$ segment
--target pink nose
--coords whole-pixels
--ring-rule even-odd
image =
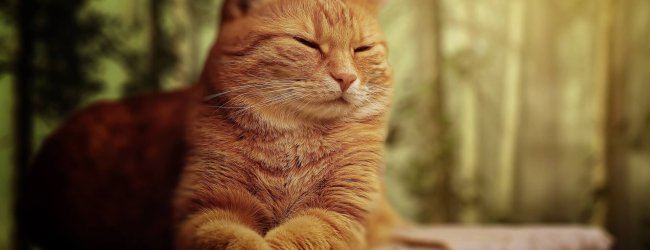
[[[330,73],[334,79],[338,82],[342,91],[342,92],[346,92],[352,84],[356,81],[358,77],[357,77],[356,73],[349,71],[339,71],[335,72]]]

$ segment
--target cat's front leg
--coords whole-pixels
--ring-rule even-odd
[[[368,248],[366,225],[373,211],[377,208],[380,197],[380,187],[375,169],[371,166],[358,165],[358,166],[351,165],[346,167],[339,167],[332,171],[322,181],[315,192],[321,194],[317,200],[308,204],[302,209],[296,212],[278,226],[267,232],[265,239],[273,250],[314,250],[327,249],[344,250],[348,249],[355,250]]]
[[[297,214],[281,225],[268,232],[265,238],[273,250],[306,250],[329,249],[366,249],[367,245],[365,237],[365,228],[358,222],[342,214],[335,212],[317,208],[311,208]]]
[[[210,185],[188,178],[178,193],[175,202],[175,211],[177,220],[175,246],[177,250],[227,249],[232,250],[270,250],[269,246],[261,235],[265,230],[266,221],[269,215],[258,200],[245,190],[234,185],[230,185],[227,189],[225,186]]]
[[[203,250],[212,249],[245,250],[269,250],[271,249],[262,236],[239,218],[237,214],[220,209],[212,209],[194,214],[180,225],[176,241],[176,249],[183,250]]]

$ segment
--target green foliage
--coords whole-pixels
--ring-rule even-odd
[[[122,51],[123,64],[132,66],[127,68],[130,78],[124,85],[124,91],[125,95],[135,95],[149,92],[162,90],[160,79],[170,72],[175,67],[178,60],[177,56],[174,52],[176,40],[163,26],[162,20],[163,10],[170,4],[170,0],[150,0],[149,16],[150,16],[149,27],[150,32],[149,41],[149,50],[143,54],[135,53],[127,51]],[[144,27],[137,27],[138,30]]]
[[[97,44],[107,44],[100,28],[108,22],[108,18],[93,12],[81,16],[81,11],[87,1],[75,0],[65,1],[33,0],[30,8],[35,18],[33,27],[21,27],[22,32],[32,32],[34,40],[25,42],[32,43],[35,48],[35,57],[31,60],[34,71],[34,90],[32,98],[35,113],[46,119],[55,120],[68,115],[77,109],[86,97],[101,90],[102,80],[92,77],[92,72],[97,70],[99,58],[107,53],[105,47]]]
[[[9,1],[0,1],[0,44],[3,44],[0,47],[0,77],[10,73],[12,69],[12,56],[15,50],[15,44],[13,28],[13,19],[10,14],[11,12],[12,6]]]

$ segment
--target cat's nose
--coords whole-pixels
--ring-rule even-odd
[[[349,88],[357,79],[357,74],[351,71],[347,70],[342,70],[340,71],[335,71],[331,73],[332,77],[338,82],[342,91],[342,92],[346,92]]]

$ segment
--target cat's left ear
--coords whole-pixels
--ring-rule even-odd
[[[223,6],[222,5],[221,22],[222,24],[227,22],[241,18],[249,14],[260,6],[266,3],[273,1],[274,0],[225,0]]]

